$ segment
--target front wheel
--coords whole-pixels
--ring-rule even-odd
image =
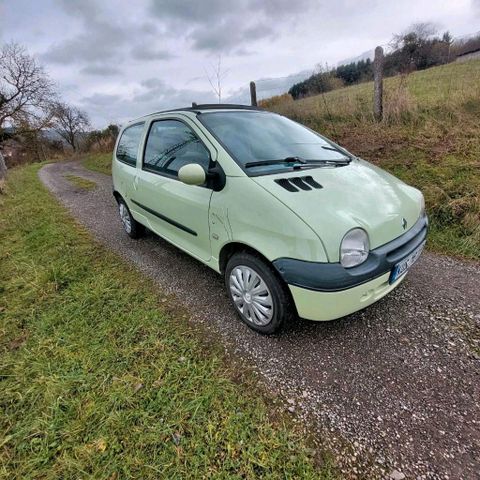
[[[279,331],[292,316],[292,308],[288,291],[284,283],[278,278],[276,273],[271,266],[258,257],[249,253],[244,252],[233,255],[228,262],[225,272],[225,281],[228,293],[235,308],[242,321],[255,331],[265,334],[272,334]]]
[[[124,200],[120,198],[118,202],[119,213],[122,224],[125,231],[130,237],[135,239],[141,237],[144,232],[144,227],[134,219],[129,210]]]

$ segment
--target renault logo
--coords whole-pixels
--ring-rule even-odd
[[[402,226],[405,231],[407,227],[407,221],[404,217],[402,220]]]

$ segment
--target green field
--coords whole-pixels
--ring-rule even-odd
[[[351,152],[388,170],[408,183],[420,188],[424,193],[431,224],[428,248],[444,253],[480,259],[480,60],[464,63],[455,63],[385,80],[384,121],[378,123],[374,121],[372,113],[373,93],[372,81],[296,101],[283,97],[278,97],[264,102],[265,108],[281,113],[322,133],[348,148]]]
[[[335,478],[331,464],[306,445],[304,438],[272,403],[261,395],[248,373],[242,376],[234,365],[227,367],[220,352],[212,345],[207,349],[189,327],[186,312],[166,308],[171,304],[152,283],[128,265],[93,241],[87,232],[75,223],[38,181],[38,165],[10,171],[7,192],[0,197],[0,478],[7,480],[44,479],[176,479]]]

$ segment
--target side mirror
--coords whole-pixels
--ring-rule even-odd
[[[203,185],[206,181],[206,173],[204,169],[201,165],[193,163],[185,165],[179,169],[178,174],[179,180],[188,185]]]

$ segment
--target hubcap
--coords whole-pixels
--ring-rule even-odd
[[[131,222],[129,213],[126,207],[123,203],[119,203],[119,211],[121,220],[125,230],[127,233],[131,233]]]
[[[257,272],[249,267],[240,265],[234,268],[230,274],[229,283],[230,292],[237,308],[245,319],[256,325],[265,326],[271,322],[273,315],[273,302],[271,294],[266,284]]]

